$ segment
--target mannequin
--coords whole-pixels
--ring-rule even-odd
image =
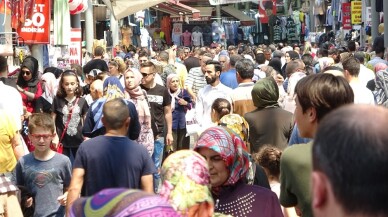
[[[176,23],[173,26],[173,28],[171,36],[173,44],[179,47],[180,46],[182,45],[182,24]]]
[[[187,47],[191,47],[192,45],[192,35],[187,29],[182,35],[182,37],[183,45]]]
[[[192,33],[192,42],[193,46],[199,47],[197,46],[203,46],[203,36],[201,32],[200,33],[198,29],[196,29],[195,32]]]

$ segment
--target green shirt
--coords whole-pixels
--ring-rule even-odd
[[[280,164],[280,180],[281,184],[280,203],[285,207],[299,206],[303,217],[312,217],[313,215],[311,205],[311,196],[310,179],[312,168],[312,146],[313,142],[312,141],[306,144],[294,145],[285,149],[281,157]]]

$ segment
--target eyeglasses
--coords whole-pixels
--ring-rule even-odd
[[[35,139],[39,139],[39,141],[42,137],[44,140],[47,140],[53,137],[55,135],[51,134],[30,134],[31,137]]]
[[[22,75],[25,75],[29,76],[31,73],[32,72],[25,70],[20,71],[22,72]]]
[[[155,73],[148,73],[150,74],[145,73],[141,73],[142,76],[145,77],[149,77],[147,76],[151,75]]]

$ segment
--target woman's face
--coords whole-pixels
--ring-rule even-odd
[[[25,68],[22,68],[21,72],[24,80],[27,81],[31,80],[32,78],[32,73],[28,68],[24,67]]]
[[[220,154],[208,148],[200,148],[198,151],[199,154],[203,156],[206,160],[208,164],[209,168],[211,186],[216,187],[220,186],[226,182],[229,177],[229,172],[227,167]]]
[[[63,80],[62,87],[65,91],[67,96],[71,95],[75,95],[76,88],[78,87],[78,81],[76,76],[74,75],[66,75],[68,76],[63,76]]]
[[[108,69],[109,67],[109,72],[111,76],[117,76],[119,74],[118,67],[114,64],[109,64]]]
[[[291,60],[291,58],[288,52],[287,54],[286,52],[285,57],[286,63],[289,63]]]
[[[131,90],[135,88],[136,88],[137,85],[136,85],[134,73],[131,71],[127,71],[125,74],[125,84],[126,88],[130,89]]]
[[[179,79],[176,77],[175,77],[171,79],[169,86],[171,92],[174,92],[178,90],[179,86]]]

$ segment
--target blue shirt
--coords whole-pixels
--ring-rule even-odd
[[[221,83],[233,89],[237,88],[238,86],[238,84],[236,76],[236,69],[231,69],[225,72],[221,73],[220,78]]]

